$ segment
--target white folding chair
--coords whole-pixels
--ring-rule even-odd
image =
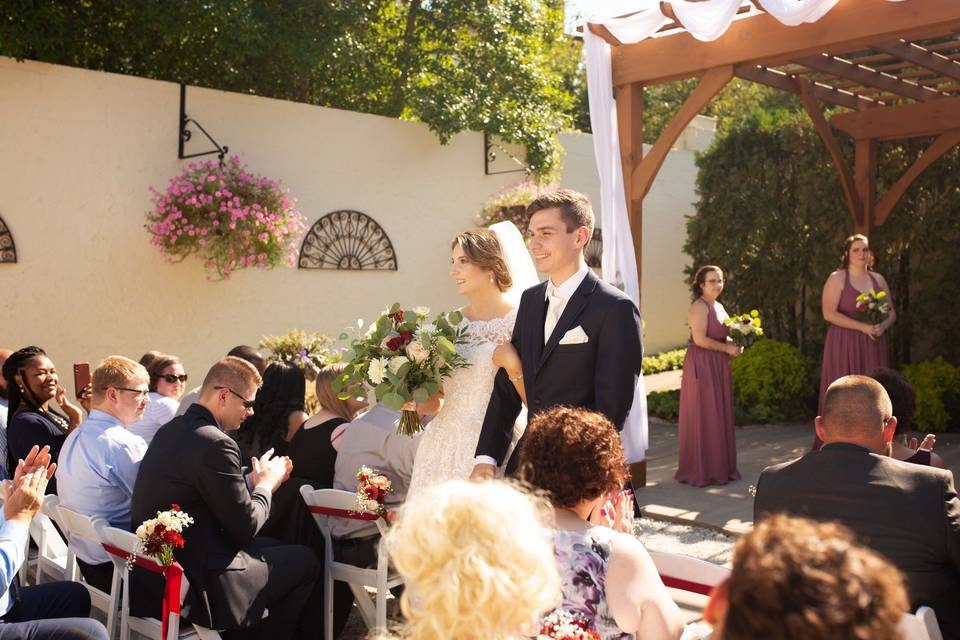
[[[678,554],[650,551],[649,553],[665,586],[675,589],[703,595],[709,595],[712,589],[730,576],[730,569],[726,567],[695,558]]]
[[[920,606],[915,614],[905,613],[902,617],[898,626],[899,628],[902,640],[943,640],[939,627],[935,613],[929,606]]]
[[[175,640],[179,638],[197,638],[201,640],[221,640],[218,631],[194,624],[181,632],[180,626],[179,603],[175,611],[171,610],[168,615],[166,637],[164,637],[161,620],[131,615],[129,611],[129,583],[130,569],[127,558],[135,558],[136,565],[161,573],[164,569],[155,559],[137,553],[138,539],[133,533],[109,526],[99,528],[100,539],[114,564],[115,581],[119,575],[122,588],[113,592],[122,591],[119,601],[114,597],[114,605],[120,608],[120,640],[129,640],[131,630],[154,640]],[[179,601],[181,604],[189,588],[186,576],[182,574],[179,592]],[[182,568],[175,562],[174,566],[182,572]]]
[[[57,495],[45,495],[43,504],[40,511],[31,522],[30,529],[31,536],[37,545],[36,571],[34,584],[39,584],[44,576],[48,576],[54,580],[68,580],[70,562],[68,544],[57,528],[59,517],[58,510],[59,500]]]
[[[401,585],[403,581],[399,574],[389,573],[389,560],[382,535],[386,533],[386,526],[377,514],[356,512],[356,493],[332,489],[314,489],[309,485],[302,485],[300,492],[324,538],[324,574],[325,640],[333,640],[333,592],[334,580],[348,583],[355,596],[362,617],[368,628],[378,632],[386,631],[386,602],[389,589]],[[329,526],[332,518],[375,521],[381,534],[377,549],[378,557],[376,570],[335,561],[333,555],[333,541]],[[367,587],[376,588],[375,604],[366,591]]]
[[[116,571],[114,571],[110,592],[105,592],[83,580],[74,556],[67,562],[68,570],[67,579],[81,583],[88,589],[92,606],[106,613],[108,637],[113,638],[116,624],[116,610],[113,594],[118,594],[120,577]],[[59,523],[63,529],[65,535],[71,540],[78,537],[90,541],[95,544],[100,544],[100,529],[107,526],[107,522],[103,518],[84,515],[58,504],[57,510]]]

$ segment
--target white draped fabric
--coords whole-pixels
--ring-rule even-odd
[[[624,287],[625,292],[638,304],[640,287],[625,198],[615,105],[613,95],[610,45],[584,27],[590,113],[594,147],[601,188],[601,211],[603,242],[602,268],[604,280]],[[661,12],[659,0],[638,0],[628,5],[632,15],[616,19],[609,16],[625,13],[626,3],[599,0],[591,3],[595,15],[589,21],[601,24],[622,43],[636,43],[653,36],[671,20]],[[670,4],[678,21],[695,38],[702,41],[712,41],[723,35],[736,17],[743,0],[706,0],[698,2],[671,0]],[[787,26],[816,22],[836,5],[839,0],[756,0],[754,4]],[[625,452],[630,463],[644,459],[648,441],[646,400],[643,380],[641,375],[630,416],[622,434]]]
[[[621,161],[617,139],[616,109],[612,91],[589,91],[591,125],[594,131],[600,130],[611,131],[609,136],[592,136],[600,180],[601,204],[601,228],[603,240],[602,271],[604,280],[616,285],[622,285],[625,292],[638,306],[640,291],[633,244],[624,192]],[[641,373],[635,393],[632,407],[622,431],[622,440],[627,461],[631,463],[644,460],[648,441],[648,429],[645,385]],[[612,87],[610,49],[599,37],[587,32],[585,36],[588,65],[588,85]]]

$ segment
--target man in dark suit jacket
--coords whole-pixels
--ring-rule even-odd
[[[884,455],[896,429],[896,418],[892,417],[890,399],[878,382],[864,376],[846,376],[834,382],[825,393],[823,415],[816,418],[816,433],[826,443],[820,451],[811,452],[794,461],[770,467],[761,472],[753,510],[756,522],[772,512],[785,512],[823,521],[837,521],[853,530],[862,543],[887,557],[906,575],[912,608],[927,604],[935,610],[944,638],[960,638],[960,504],[950,471],[903,462]]]
[[[548,280],[525,291],[522,295],[511,342],[520,356],[521,371],[498,370],[476,451],[476,464],[471,478],[478,479],[493,477],[496,468],[505,458],[522,402],[516,386],[523,381],[530,419],[541,410],[560,404],[582,407],[604,413],[618,430],[622,429],[632,405],[643,354],[640,314],[632,300],[621,291],[598,279],[584,262],[583,250],[593,233],[594,216],[587,196],[569,190],[563,190],[539,197],[527,207],[529,245],[539,272],[549,274]],[[515,473],[523,441],[522,437],[506,466],[507,473]]]
[[[254,366],[239,358],[227,357],[214,364],[204,380],[199,400],[157,432],[142,461],[133,493],[131,512],[132,528],[176,503],[195,520],[184,532],[185,547],[175,553],[190,583],[184,609],[184,618],[216,629],[245,630],[241,637],[281,639],[307,636],[297,631],[298,620],[318,581],[321,567],[314,553],[306,546],[274,544],[255,535],[269,516],[272,494],[289,475],[292,467],[288,458],[272,458],[269,451],[260,460],[254,459],[252,472],[244,479],[238,445],[223,431],[236,429],[249,414],[261,379]],[[133,592],[134,606],[139,594]]]

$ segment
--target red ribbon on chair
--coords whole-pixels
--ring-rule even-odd
[[[374,521],[381,517],[378,514],[365,512],[361,512],[322,506],[308,505],[308,509],[312,513],[329,516],[338,517],[356,520]]]
[[[683,579],[661,574],[662,583],[667,587],[704,595],[710,595],[713,588],[712,586],[700,583],[689,581]]]
[[[179,616],[181,608],[180,597],[181,584],[183,573],[183,567],[177,562],[165,567],[154,561],[140,556],[128,553],[121,549],[103,542],[102,547],[109,553],[129,561],[132,557],[134,566],[146,569],[152,572],[162,574],[165,580],[164,596],[162,606],[162,617],[161,622],[162,638],[166,640],[169,623],[169,618],[171,613]]]

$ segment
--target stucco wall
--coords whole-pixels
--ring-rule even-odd
[[[19,263],[0,266],[0,288],[3,292],[1,345],[12,348],[35,343],[45,347],[70,383],[70,363],[121,353],[136,358],[146,350],[157,349],[183,356],[187,370],[199,381],[209,363],[235,344],[255,344],[262,335],[281,333],[294,327],[334,334],[360,317],[368,319],[392,300],[447,309],[463,304],[448,281],[448,241],[456,232],[473,225],[475,213],[488,194],[519,178],[519,174],[484,176],[481,134],[465,132],[443,147],[424,125],[374,116],[190,87],[186,110],[255,171],[284,180],[310,224],[334,209],[356,209],[373,217],[389,234],[398,257],[399,271],[346,272],[288,269],[237,272],[226,282],[207,282],[199,259],[169,265],[148,242],[143,215],[151,207],[147,186],[161,187],[183,167],[176,154],[179,87],[175,84],[32,62],[20,63],[0,57],[0,213],[15,237]],[[644,306],[649,350],[683,341],[686,331],[670,300],[683,298],[677,226],[692,208],[692,154],[681,150],[671,154],[645,208]],[[567,150],[563,184],[584,191],[599,202],[590,136],[566,134],[562,141]],[[196,136],[187,152],[204,145]]]

